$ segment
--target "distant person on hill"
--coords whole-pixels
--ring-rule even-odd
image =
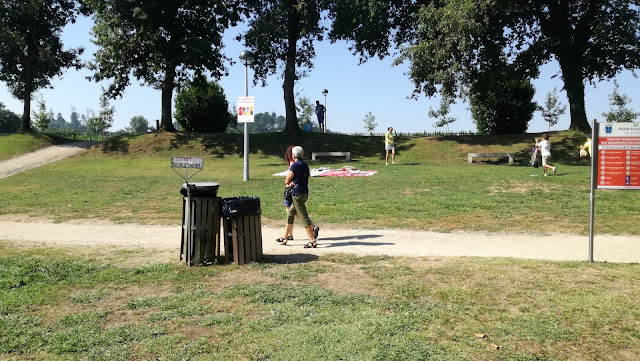
[[[309,241],[303,248],[316,248],[317,244],[316,240],[318,236],[319,227],[315,226],[309,217],[306,207],[306,203],[309,191],[308,184],[310,177],[310,171],[308,165],[303,161],[304,153],[303,148],[299,146],[292,147],[292,154],[294,162],[288,171],[285,181],[286,186],[292,188],[292,204],[289,209],[287,223],[283,237],[276,240],[286,246],[288,241],[288,237],[292,232],[296,215],[299,214],[301,219],[305,222],[305,229],[308,235]]]
[[[547,169],[552,170],[553,174],[556,174],[558,168],[549,164],[549,160],[551,159],[551,150],[550,152],[551,147],[549,141],[548,143],[549,136],[546,132],[542,136],[542,141],[539,142],[537,138],[535,139],[536,145],[540,150],[542,159],[543,171],[544,176],[547,176]]]
[[[587,136],[587,141],[583,144],[585,145],[580,146],[580,156],[582,157],[587,155],[588,154],[590,158],[592,156],[591,145],[591,137],[589,136]]]
[[[316,103],[315,112],[317,116],[318,121],[320,130],[324,132],[326,132],[325,128],[324,119],[326,109],[325,108],[317,99]]]
[[[397,164],[395,161],[395,148],[394,141],[393,128],[389,126],[388,131],[385,135],[385,141],[384,139],[386,155],[385,161],[386,159],[386,165],[388,165],[389,164],[388,159],[391,152],[392,156],[392,164]]]

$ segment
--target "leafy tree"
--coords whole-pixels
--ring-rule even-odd
[[[75,109],[75,108],[72,107],[70,117],[71,128],[75,130],[81,130],[82,126],[82,124]]]
[[[249,133],[259,133],[276,132],[276,120],[277,118],[275,113],[270,113],[264,112],[255,114],[253,123],[249,123],[248,127]]]
[[[161,130],[176,131],[172,123],[171,109],[174,87],[185,85],[194,72],[210,73],[216,80],[227,73],[224,64],[227,59],[222,53],[222,34],[230,26],[236,24],[240,12],[235,0],[209,0],[195,1],[173,0],[86,0],[95,12],[94,43],[99,47],[89,68],[94,71],[93,80],[113,79],[112,84],[108,88],[108,92],[111,97],[121,96],[130,82],[130,75],[147,85],[152,86],[161,90]]]
[[[133,116],[130,121],[129,126],[126,130],[127,132],[136,134],[137,133],[145,133],[149,131],[149,123],[147,119],[145,117],[141,116]]]
[[[554,59],[558,61],[570,107],[572,129],[585,130],[590,128],[587,120],[584,101],[585,81],[611,78],[623,69],[634,69],[640,67],[640,34],[637,30],[640,26],[640,5],[637,0],[592,0],[588,1],[512,0],[499,1],[449,0],[422,7],[416,18],[419,27],[412,45],[405,50],[401,59],[411,60],[410,74],[416,86],[416,92],[434,93],[437,85],[441,85],[444,91],[454,92],[460,85],[468,85],[478,71],[504,57],[511,59],[517,66],[529,72],[532,77],[538,76],[540,66]]]
[[[230,118],[229,106],[224,91],[217,83],[212,81],[208,82],[203,76],[198,76],[193,82],[179,91],[176,97],[176,111],[175,116],[177,121],[186,131],[195,132],[220,133],[225,131],[231,119]]]
[[[538,107],[538,110],[541,111],[543,119],[549,124],[549,132],[551,129],[551,127],[557,124],[561,115],[565,113],[566,109],[566,106],[559,102],[556,87],[552,92],[547,93],[544,107]]]
[[[107,129],[111,127],[113,123],[114,118],[115,108],[110,105],[109,97],[106,91],[104,89],[100,97],[100,110],[97,115],[92,112],[92,114],[87,121],[87,131],[91,134],[105,134]]]
[[[440,106],[438,110],[433,110],[431,107],[428,113],[429,117],[436,118],[439,120],[434,124],[434,127],[438,128],[446,126],[447,128],[447,132],[449,132],[449,125],[458,119],[452,117],[448,117],[450,110],[450,105],[453,104],[454,100],[446,96],[441,96]]]
[[[532,101],[535,91],[530,81],[525,75],[517,71],[513,66],[503,63],[486,69],[479,74],[477,79],[472,84],[469,91],[470,97],[471,111],[479,133],[487,135],[492,134],[516,134],[526,132],[529,122],[538,106]]]
[[[33,112],[32,116],[35,127],[40,130],[45,130],[49,128],[49,124],[53,121],[53,113],[50,109],[49,113],[46,108],[46,103],[43,97],[42,96],[37,100],[38,106],[38,110]]]
[[[614,81],[615,87],[613,93],[609,95],[611,110],[602,114],[606,119],[607,122],[633,122],[636,118],[640,116],[640,113],[627,108],[627,105],[633,100],[626,95],[619,93],[619,87],[618,83]]]
[[[304,128],[308,128],[310,131],[314,127],[313,120],[312,122],[314,111],[314,105],[308,97],[304,96],[299,96],[297,102],[296,111],[300,114],[298,118],[298,122],[300,127],[304,129]]]
[[[0,133],[13,133],[17,132],[20,128],[21,122],[21,118],[16,114],[12,112],[5,108],[4,104],[0,103]]]
[[[375,121],[375,116],[373,116],[371,112],[368,112],[363,119],[364,125],[365,130],[368,131],[372,135],[373,132],[378,125]]]
[[[56,117],[50,123],[48,127],[50,129],[57,129],[62,130],[67,129],[71,129],[71,124],[67,122],[66,121],[63,117],[61,113],[58,113]]]
[[[4,81],[13,95],[24,103],[22,118],[21,130],[28,132],[31,128],[30,118],[32,96],[37,90],[51,86],[51,79],[62,74],[63,70],[72,67],[78,69],[82,66],[78,57],[84,52],[82,48],[64,50],[60,36],[63,28],[69,23],[74,23],[80,9],[80,2],[76,0],[5,0],[0,2],[0,81]]]
[[[296,113],[296,103],[294,87],[296,80],[306,75],[308,70],[313,67],[312,61],[315,56],[314,42],[322,40],[326,28],[320,24],[321,13],[326,7],[326,1],[298,0],[245,0],[250,13],[248,25],[249,29],[243,37],[247,46],[254,52],[257,61],[253,64],[255,84],[260,78],[264,87],[268,75],[280,74],[283,79],[283,85],[286,116],[286,125],[284,131],[291,134],[301,133]]]

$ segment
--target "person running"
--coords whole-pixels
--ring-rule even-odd
[[[392,156],[392,164],[397,164],[395,161],[395,148],[394,141],[393,128],[389,126],[388,131],[385,135],[385,141],[384,139],[386,155],[385,161],[386,159],[386,165],[388,165],[389,164],[388,159],[391,152]]]
[[[551,147],[549,141],[548,143],[549,136],[546,132],[542,136],[542,141],[539,142],[537,138],[535,139],[536,145],[540,150],[542,159],[543,173],[544,176],[547,176],[547,169],[550,169],[555,175],[557,171],[557,167],[548,163],[551,158]]]

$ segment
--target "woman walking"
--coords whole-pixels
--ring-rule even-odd
[[[293,198],[292,200],[291,188],[285,185],[284,198],[283,204],[285,208],[287,215],[292,204]],[[293,165],[295,161],[293,159],[292,150],[294,147],[294,145],[290,145],[285,152],[285,159],[288,165],[288,170]],[[291,228],[290,233],[285,237],[287,241],[293,240],[293,228]],[[278,238],[277,241],[281,243],[283,238]],[[301,218],[297,214],[298,219]]]
[[[308,186],[308,182],[310,178],[310,171],[308,165],[303,161],[304,153],[303,148],[299,146],[292,147],[292,154],[294,162],[287,173],[285,181],[285,185],[292,188],[292,204],[289,208],[287,222],[283,236],[276,240],[286,246],[288,241],[288,237],[292,232],[296,215],[299,215],[305,224],[305,229],[309,238],[309,242],[303,248],[317,248],[316,238],[318,237],[319,227],[314,226],[313,222],[310,220],[306,206],[309,191]]]

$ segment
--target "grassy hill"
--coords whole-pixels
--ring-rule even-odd
[[[0,180],[0,214],[25,214],[49,217],[60,221],[76,218],[96,218],[124,222],[180,224],[182,202],[178,191],[183,181],[170,167],[170,156],[195,156],[204,158],[204,170],[191,180],[220,182],[219,196],[224,197],[251,195],[260,197],[264,222],[281,225],[285,216],[282,201],[283,179],[272,175],[287,169],[282,155],[289,144],[301,144],[309,156],[312,151],[351,151],[353,159],[349,163],[335,157],[309,161],[310,166],[338,168],[351,165],[363,170],[374,170],[378,173],[371,177],[341,178],[315,178],[311,180],[309,207],[312,219],[318,224],[380,228],[405,228],[442,231],[465,230],[586,233],[588,229],[590,160],[578,158],[578,146],[584,142],[584,135],[572,132],[551,133],[553,164],[559,167],[558,176],[542,177],[542,171],[527,164],[534,137],[540,135],[436,137],[397,137],[398,166],[385,166],[382,137],[356,136],[328,134],[305,134],[293,139],[279,133],[250,135],[250,181],[243,182],[243,137],[237,134],[211,134],[159,133],[113,138],[81,155]],[[640,234],[640,198],[637,192],[598,191],[596,232]],[[516,154],[516,162],[513,166],[498,160],[471,164],[466,163],[467,152],[508,152]]]
[[[7,134],[0,134],[0,160],[6,159],[51,145],[60,143],[62,140],[58,138],[35,132],[29,133]]]

